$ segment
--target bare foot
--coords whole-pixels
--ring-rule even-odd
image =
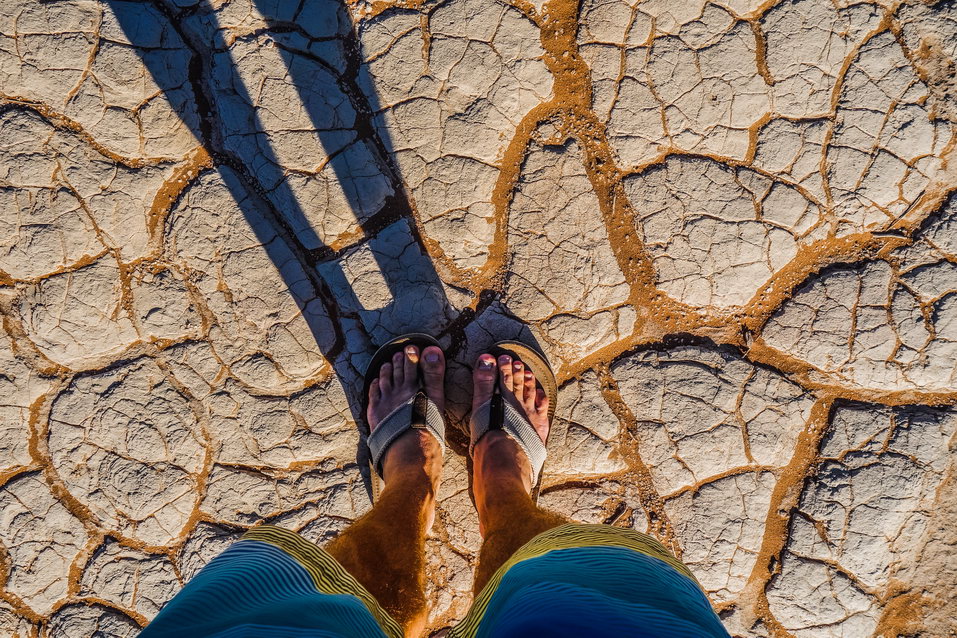
[[[417,347],[409,344],[404,351],[393,355],[392,361],[381,365],[378,378],[370,384],[367,417],[372,432],[386,416],[417,393],[419,388],[418,371],[421,367],[425,393],[443,412],[445,407],[444,387],[445,365],[444,354],[440,348],[433,346],[426,347],[420,355]],[[426,430],[410,429],[397,438],[386,451],[382,459],[382,465],[385,488],[407,480],[427,480],[433,496],[439,482],[442,465],[442,451],[439,442]]]
[[[484,435],[475,446],[473,454],[473,490],[480,523],[480,532],[484,537],[489,517],[489,509],[494,506],[496,495],[507,491],[522,490],[526,495],[530,493],[532,469],[528,458],[516,441],[502,431],[493,430]],[[515,361],[505,354],[498,359],[487,353],[479,356],[473,371],[473,411],[491,398],[498,377],[501,396],[526,416],[543,441],[547,439],[549,428],[547,395],[537,384],[534,374],[520,361]]]

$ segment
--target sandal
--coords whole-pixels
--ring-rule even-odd
[[[398,406],[385,416],[373,432],[368,418],[369,389],[373,380],[378,378],[380,369],[383,364],[391,361],[394,354],[404,350],[407,345],[416,345],[420,353],[429,346],[442,347],[432,336],[419,333],[409,333],[393,339],[380,347],[373,356],[365,373],[362,401],[362,415],[369,432],[367,443],[370,453],[370,475],[372,482],[372,503],[376,502],[383,487],[381,461],[390,445],[401,435],[409,429],[425,429],[435,437],[442,447],[443,455],[445,450],[445,422],[443,413],[433,401],[426,395],[420,369],[419,370],[419,391],[404,403]]]
[[[542,472],[547,454],[547,441],[543,441],[522,411],[516,408],[508,401],[504,400],[499,387],[500,378],[497,373],[493,397],[478,407],[471,415],[471,439],[469,451],[471,455],[477,442],[490,430],[500,429],[516,441],[528,457],[532,468],[531,495],[533,502],[537,502],[541,484]],[[542,388],[549,400],[548,417],[550,435],[557,399],[557,381],[545,355],[536,349],[517,341],[501,341],[486,351],[497,359],[503,355],[508,355],[515,361],[520,361],[534,373],[537,386]]]

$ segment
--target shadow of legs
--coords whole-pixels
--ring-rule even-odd
[[[427,618],[425,592],[425,539],[434,506],[434,492],[429,479],[423,472],[421,476],[411,475],[387,484],[374,508],[346,529],[324,549],[330,554],[372,594],[383,608],[402,626],[408,636],[418,636],[424,629]]]

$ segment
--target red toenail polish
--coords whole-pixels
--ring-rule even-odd
[[[493,368],[494,364],[494,360],[481,359],[479,362],[479,368],[482,369],[489,370]]]

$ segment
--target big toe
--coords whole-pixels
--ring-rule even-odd
[[[436,346],[429,346],[422,351],[421,364],[422,372],[426,394],[434,401],[441,406],[444,402],[445,359],[444,354],[440,348]]]

